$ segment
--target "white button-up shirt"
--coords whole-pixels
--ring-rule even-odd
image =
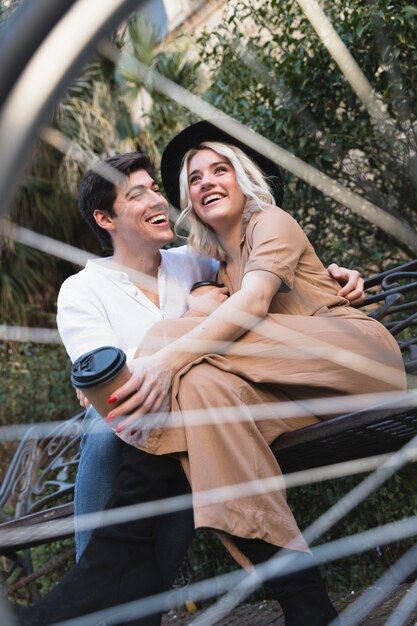
[[[128,360],[132,358],[146,333],[153,324],[164,318],[179,318],[187,310],[187,295],[193,282],[214,278],[218,268],[217,262],[191,253],[186,246],[165,250],[161,250],[161,261],[158,273],[159,308],[133,284],[126,273],[111,268],[111,258],[90,260],[85,268],[65,281],[60,290],[57,303],[57,323],[59,332],[70,358],[74,362],[81,355],[93,349],[106,345],[118,347],[126,352]]]

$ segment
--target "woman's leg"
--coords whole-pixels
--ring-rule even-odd
[[[279,402],[286,399],[279,392],[268,387],[251,385],[246,381],[232,374],[222,372],[203,362],[191,369],[181,381],[177,397],[178,404],[187,421],[187,412],[198,408],[199,413],[190,413],[190,422],[186,427],[188,447],[189,471],[193,488],[196,526],[208,527],[228,533],[231,542],[224,535],[220,535],[231,553],[241,564],[245,564],[231,543],[253,564],[258,565],[276,555],[283,545],[285,555],[294,558],[299,571],[274,578],[267,585],[283,609],[286,626],[326,626],[338,616],[328,597],[323,581],[286,501],[284,487],[278,488],[277,484],[282,477],[279,466],[267,443],[281,432],[316,422],[315,418],[279,420]],[[205,415],[206,425],[192,425],[192,418],[196,416],[201,419]],[[207,504],[199,497],[199,492],[210,491]]]
[[[280,468],[268,444],[283,432],[318,422],[316,418],[309,416],[287,420],[279,418],[279,403],[288,398],[268,386],[252,385],[236,375],[221,371],[205,362],[190,369],[181,379],[176,396],[173,400],[174,408],[181,411],[186,435],[190,481],[193,489],[195,527],[210,527],[232,535],[261,539],[276,545],[308,550],[286,501],[284,485]],[[207,495],[207,501],[197,493],[220,489],[216,500],[216,493]]]
[[[354,394],[406,390],[406,380],[401,353],[395,340],[381,324],[365,316],[349,317],[350,307],[337,307],[326,314],[310,316],[272,314],[231,344],[223,343],[219,346],[208,343],[206,356],[195,360],[195,365],[204,360],[223,371],[233,373],[253,383],[276,385],[294,400],[341,394]],[[161,347],[186,334],[201,322],[201,318],[183,318],[175,320],[166,320],[159,322],[152,327],[141,345],[140,354],[151,354]],[[200,343],[197,351],[204,350],[204,345]],[[191,351],[195,347],[190,343]]]

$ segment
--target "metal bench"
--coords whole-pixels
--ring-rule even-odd
[[[71,518],[73,514],[72,494],[79,457],[79,445],[83,412],[55,426],[46,436],[39,438],[35,427],[27,431],[14,456],[0,489],[0,530],[22,527],[29,528],[43,521]],[[405,397],[404,407],[388,402],[327,420],[306,428],[282,435],[273,443],[272,448],[285,473],[398,450],[417,433],[417,409],[409,406]],[[417,298],[417,259],[372,277],[364,283],[368,294],[363,306],[372,308],[368,314],[382,321],[398,341],[403,354],[407,372],[413,375],[417,370]],[[19,585],[26,584],[32,600],[37,599],[38,593],[35,581],[38,576],[57,567],[57,559],[45,564],[40,571],[33,572],[31,548],[41,542],[29,539],[0,549],[0,553],[8,558],[11,565],[3,574],[7,592],[13,592]],[[20,579],[15,581],[17,569],[22,573]]]
[[[45,436],[40,436],[36,426],[28,429],[16,450],[0,488],[0,534],[7,529],[28,528],[45,521],[55,520],[73,516],[73,506],[72,499],[75,477],[79,459],[79,447],[81,435],[81,428],[84,411],[52,427]],[[67,549],[59,556],[44,564],[40,570],[34,572],[31,548],[46,541],[29,540],[0,548],[0,555],[4,555],[2,571],[6,592],[11,593],[22,586],[26,586],[31,600],[37,600],[40,594],[35,580],[40,576],[55,570],[60,564],[73,556],[73,549]],[[69,534],[54,537],[51,541],[63,538]]]

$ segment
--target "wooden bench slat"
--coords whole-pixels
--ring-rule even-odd
[[[391,403],[386,404],[330,419],[299,430],[283,434],[273,443],[271,447],[282,469],[285,473],[318,467],[340,462],[393,452],[399,449],[417,434],[417,417],[416,406],[406,406],[401,409]],[[403,398],[409,405],[409,395]]]
[[[2,531],[13,530],[23,528],[30,528],[41,523],[65,519],[74,517],[74,508],[73,501],[65,504],[55,506],[46,510],[30,514],[2,523],[0,527]],[[26,548],[30,548],[48,543],[45,539],[36,540],[28,538],[23,541],[8,542],[7,547],[0,548],[0,553],[6,553]],[[74,532],[74,527],[71,531],[54,536],[50,541],[52,542],[72,536]]]

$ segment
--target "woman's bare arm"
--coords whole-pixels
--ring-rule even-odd
[[[213,343],[219,342],[221,348],[237,339],[248,330],[256,326],[267,315],[272,299],[281,286],[282,281],[273,273],[262,270],[255,270],[245,275],[243,279],[241,289],[231,296],[191,331],[160,350],[150,357],[140,357],[132,361],[129,365],[132,375],[128,382],[115,391],[113,395],[122,400],[126,398],[111,414],[111,422],[116,423],[115,419],[125,415],[129,416],[116,427],[119,432],[132,426],[138,418],[146,413],[155,413],[161,409],[169,392],[173,378],[177,372],[200,356],[213,351]],[[207,349],[207,342],[210,342],[210,350]]]

